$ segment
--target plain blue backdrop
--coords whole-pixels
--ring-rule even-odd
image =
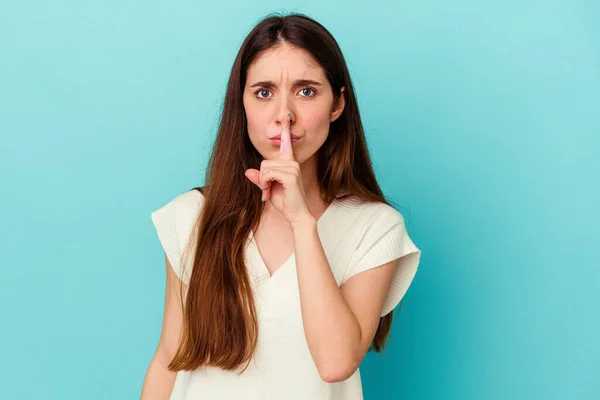
[[[453,400],[560,399],[600,399],[600,270],[597,252],[600,248],[600,161],[600,7],[598,1],[329,1],[179,2],[113,1],[89,2],[59,0],[4,2],[0,12],[0,197],[2,221],[0,228],[0,399],[139,399],[142,382],[160,334],[165,277],[163,253],[150,220],[150,212],[191,187],[201,185],[231,64],[245,35],[260,18],[272,12],[303,12],[323,23],[335,35],[349,64],[377,174],[385,193],[401,207],[410,235],[423,253],[420,268],[394,321],[391,341],[384,355],[369,353],[361,367],[366,399],[449,399]]]

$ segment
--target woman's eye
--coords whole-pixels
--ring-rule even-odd
[[[310,93],[312,92],[314,96],[315,89],[308,87],[305,88],[304,87],[301,91],[302,94],[306,96],[304,97],[311,97],[311,95]],[[307,92],[308,90],[308,94]]]
[[[265,98],[267,95],[268,97],[269,90],[264,89],[260,89],[255,93],[259,95],[259,98]],[[263,94],[266,96],[264,97],[262,97],[261,94]]]

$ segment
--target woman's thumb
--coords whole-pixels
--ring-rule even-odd
[[[245,171],[245,176],[254,184],[261,189],[259,180],[260,176],[260,171],[259,171],[255,169],[249,169]]]

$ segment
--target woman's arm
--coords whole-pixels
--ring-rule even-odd
[[[269,200],[277,210],[283,214],[292,228],[294,238],[296,265],[299,287],[303,326],[309,349],[321,377],[328,382],[344,381],[355,372],[373,340],[379,322],[385,296],[389,288],[397,260],[357,274],[346,281],[342,288],[338,288],[318,235],[316,221],[308,208],[299,162],[295,161],[290,130],[290,113],[287,118],[283,118],[281,124],[281,135],[280,154],[278,160],[262,160],[260,171],[251,168],[245,171],[245,176],[262,190],[263,200]]]
[[[160,338],[157,348],[148,368],[143,384],[141,396],[141,400],[158,400],[169,399],[171,393],[173,388],[176,376],[176,372],[170,371],[167,368],[177,349],[183,320],[181,302],[180,285],[183,285],[175,273],[168,259],[165,254],[166,268],[166,286],[163,318],[162,327]]]
[[[312,357],[323,380],[329,382],[335,382],[347,379],[356,371],[369,348],[377,329],[384,299],[390,284],[397,260],[355,275],[339,288],[326,257],[318,234],[316,220],[311,216],[292,226],[294,237],[296,261],[303,324],[306,338]]]

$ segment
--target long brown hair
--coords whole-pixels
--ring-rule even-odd
[[[302,14],[267,16],[254,27],[243,42],[233,64],[224,100],[218,132],[205,177],[205,185],[201,190],[205,198],[188,247],[195,249],[191,276],[184,299],[182,334],[178,349],[168,368],[173,371],[192,370],[204,365],[234,370],[243,363],[251,360],[258,339],[258,324],[251,285],[244,261],[245,244],[251,229],[257,228],[264,205],[261,201],[261,192],[243,174],[249,168],[260,168],[262,157],[249,140],[242,97],[248,68],[254,59],[266,50],[283,42],[306,51],[321,65],[332,88],[335,100],[345,94],[345,107],[342,113],[330,126],[328,138],[318,151],[317,175],[323,201],[328,204],[341,192],[368,202],[382,202],[388,204],[377,182],[368,151],[355,94],[345,60],[335,39],[321,24]],[[379,326],[370,348],[380,353],[391,328],[392,316],[391,312],[380,319]]]

